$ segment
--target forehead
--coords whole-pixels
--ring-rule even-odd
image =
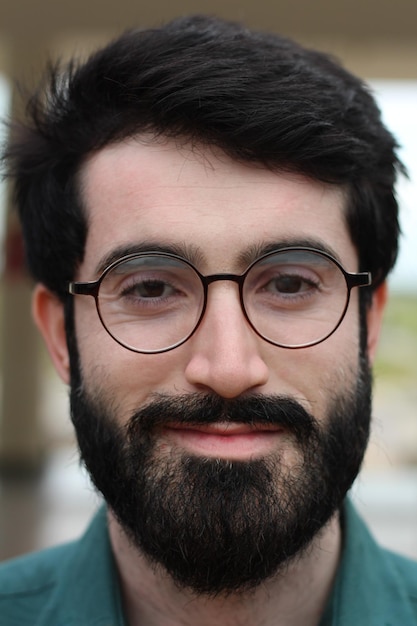
[[[89,158],[81,172],[81,193],[88,220],[88,232],[83,271],[96,274],[101,263],[120,251],[172,247],[188,256],[204,271],[215,265],[215,271],[230,270],[262,248],[271,244],[284,245],[309,243],[333,252],[346,265],[354,265],[356,256],[347,229],[344,210],[345,196],[341,188],[314,181],[293,173],[277,173],[260,166],[238,162],[212,147],[180,145],[170,140],[155,140],[142,136],[109,146]]]

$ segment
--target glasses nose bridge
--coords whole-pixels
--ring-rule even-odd
[[[245,313],[245,308],[243,302],[243,285],[246,275],[246,274],[239,275],[230,273],[218,273],[209,275],[205,276],[201,276],[202,281],[204,286],[206,304],[207,304],[208,292],[208,288],[211,284],[216,282],[227,281],[235,283],[238,285],[239,293],[239,299],[244,315]]]
[[[207,287],[211,284],[215,282],[224,281],[229,281],[237,283],[240,290],[242,286],[245,276],[246,275],[239,275],[228,273],[219,273],[210,275],[203,276],[203,281]]]
[[[204,288],[204,305],[200,321],[205,317],[205,315],[208,303],[208,288],[212,283],[224,281],[232,282],[238,285],[238,299],[240,306],[241,312],[244,318],[249,321],[247,315],[243,298],[243,285],[246,277],[246,273],[240,275],[229,273],[215,273],[217,274],[205,275],[207,276],[200,275],[201,280]],[[251,326],[253,325],[249,322]]]

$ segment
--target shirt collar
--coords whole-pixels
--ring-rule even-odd
[[[393,565],[393,556],[377,544],[364,523],[355,510],[351,502],[347,500],[344,505],[341,516],[343,536],[343,553],[330,600],[320,626],[388,626],[400,624],[404,626],[416,623],[410,608],[409,601],[400,578]]]
[[[107,525],[106,507],[102,506],[97,513],[85,534],[77,544],[76,549],[70,552],[67,561],[61,564],[61,576],[57,593],[60,603],[59,613],[65,617],[65,623],[69,626],[79,626],[84,623],[93,626],[126,626],[122,609],[117,571],[111,549]]]

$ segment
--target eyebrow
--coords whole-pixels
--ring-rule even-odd
[[[341,263],[340,255],[328,244],[320,239],[316,238],[308,238],[290,237],[288,238],[283,238],[269,242],[261,242],[253,244],[246,250],[240,253],[238,257],[239,263],[246,267],[263,255],[286,248],[292,247],[311,248],[327,254],[331,256]]]
[[[133,254],[137,254],[153,252],[158,252],[164,254],[173,254],[182,257],[197,267],[201,262],[203,257],[202,253],[197,247],[192,244],[180,243],[174,243],[158,242],[150,240],[146,240],[127,244],[123,244],[114,248],[101,258],[96,267],[96,272],[98,276],[110,265],[123,257]]]
[[[202,265],[205,259],[205,255],[197,246],[183,242],[179,243],[145,240],[147,241],[132,242],[127,244],[123,244],[114,248],[103,256],[98,263],[95,270],[98,277],[111,264],[128,255],[154,252],[158,252],[162,254],[173,254],[182,257],[197,268]],[[341,259],[334,249],[326,243],[319,239],[315,238],[301,238],[291,237],[267,242],[263,241],[250,245],[247,249],[240,252],[237,257],[237,265],[243,269],[245,269],[258,258],[271,252],[280,250],[289,247],[300,247],[311,248],[325,253],[330,255],[341,263]]]

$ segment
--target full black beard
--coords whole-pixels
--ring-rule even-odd
[[[179,586],[210,596],[248,591],[280,572],[295,558],[301,555],[341,505],[360,468],[368,440],[371,409],[371,377],[367,360],[362,357],[356,388],[331,400],[327,414],[320,423],[293,398],[256,395],[230,400],[210,395],[156,396],[153,402],[134,413],[124,428],[116,422],[117,407],[106,406],[98,388],[93,398],[85,392],[77,371],[71,389],[71,411],[82,458],[97,489],[101,492],[135,547],[157,567],[162,566]],[[195,456],[183,451],[165,453],[158,446],[157,428],[170,423],[205,424],[219,422],[284,425],[298,460],[296,466],[286,467],[278,453],[263,459],[241,462]]]

